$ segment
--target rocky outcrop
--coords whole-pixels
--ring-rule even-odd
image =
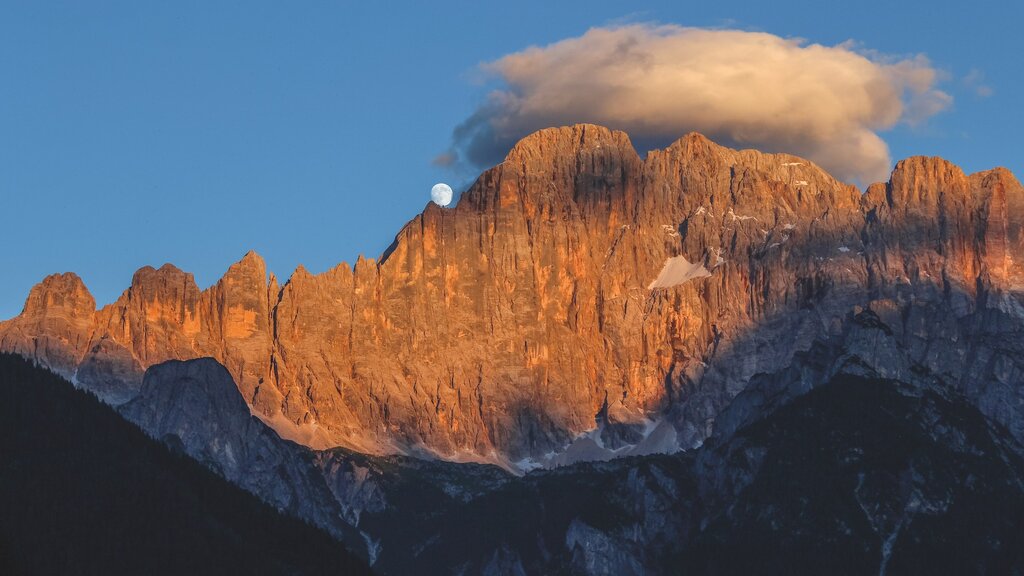
[[[331,492],[313,453],[306,448],[284,440],[257,418],[252,415],[227,370],[211,357],[189,361],[169,361],[152,367],[146,371],[139,394],[131,401],[119,407],[121,414],[155,438],[199,461],[233,483],[254,494],[275,507],[314,524],[347,541],[356,550],[362,550],[365,542],[343,517],[342,503]]]
[[[96,303],[79,276],[73,273],[50,275],[32,289],[21,313],[16,319],[0,323],[0,349],[32,358],[55,369],[65,376],[72,376],[81,360],[83,352],[88,346],[94,330]]]
[[[408,554],[389,540],[393,533],[401,533],[401,518],[431,516],[436,509],[472,499],[513,479],[511,475],[493,466],[428,462],[406,457],[372,457],[339,449],[318,452],[284,439],[260,419],[252,415],[227,369],[211,357],[185,361],[168,361],[148,368],[136,398],[118,407],[119,413],[156,439],[198,461],[274,507],[328,531],[371,565],[379,559],[382,538],[389,537],[387,555],[408,561]]]
[[[1024,340],[1019,292],[1024,285],[1024,188],[1001,168],[969,176],[941,158],[911,158],[898,164],[888,183],[872,185],[864,195],[800,157],[725,149],[694,133],[641,160],[624,134],[589,124],[538,131],[515,145],[503,163],[483,173],[452,210],[431,204],[403,228],[379,262],[363,258],[314,276],[300,267],[281,288],[252,252],[209,289],[199,290],[191,276],[169,265],[139,270],[122,298],[96,312],[80,282],[48,280],[34,290],[24,314],[0,325],[0,348],[32,356],[119,401],[135,395],[143,369],[166,360],[212,356],[227,366],[246,402],[282,435],[313,447],[342,446],[363,452],[427,454],[454,460],[550,462],[588,430],[617,451],[664,422],[681,447],[695,447],[708,437],[719,414],[756,374],[781,371],[816,340],[842,333],[855,307],[874,310],[901,333],[916,368],[932,372],[975,399],[986,413],[1024,437],[1024,408],[1003,402],[1017,397],[1024,359],[1013,342]],[[968,324],[986,347],[970,353],[960,340]]]
[[[302,521],[277,512],[203,467],[153,441],[116,411],[57,375],[17,355],[0,353],[0,541],[0,574],[130,574],[367,575],[376,574],[329,535]],[[160,397],[172,398],[171,390],[189,395],[185,389],[194,386],[193,400],[210,395],[209,406],[223,404],[212,397],[239,395],[229,378],[224,392],[217,389],[227,373],[204,366],[205,360],[196,360],[193,367],[169,369],[193,380],[190,385],[166,380],[168,369],[146,385],[160,387]],[[197,419],[216,417],[222,425],[238,422],[231,410],[216,409],[195,414]],[[165,407],[176,431],[186,427],[173,402]],[[250,418],[244,402],[238,397],[219,408],[240,407],[245,418]],[[285,477],[272,478],[278,492]],[[185,432],[190,447],[196,447],[195,437]],[[217,423],[203,424],[203,430],[217,430]],[[210,440],[233,442],[227,434]],[[295,450],[309,450],[293,444]]]

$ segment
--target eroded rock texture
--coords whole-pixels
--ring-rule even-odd
[[[909,355],[906,370],[928,370],[967,393],[990,416],[1024,438],[1021,387],[1024,309],[1017,298],[1024,285],[1024,188],[1002,168],[969,176],[939,158],[913,158],[899,162],[888,183],[872,185],[864,195],[797,156],[729,150],[693,133],[641,160],[625,134],[588,124],[539,131],[515,145],[503,163],[485,172],[452,210],[431,205],[404,227],[380,261],[361,259],[314,276],[300,267],[280,288],[257,255],[249,253],[214,286],[200,291],[191,275],[170,266],[141,269],[118,301],[97,311],[91,296],[75,275],[51,276],[34,288],[21,315],[0,325],[0,348],[34,357],[116,403],[135,397],[145,368],[167,360],[212,356],[226,366],[254,411],[284,436],[314,447],[341,446],[372,453],[423,451],[447,458],[513,462],[564,451],[579,434],[601,425],[593,441],[606,454],[668,424],[681,447],[697,446],[710,434],[715,418],[756,374],[781,371],[816,340],[840,335],[858,305],[885,321]],[[657,281],[673,257],[691,267]]]

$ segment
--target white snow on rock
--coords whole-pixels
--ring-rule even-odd
[[[525,458],[513,464],[516,469],[521,473],[528,473],[534,470],[543,469],[548,465],[546,463],[551,461],[556,455],[554,452],[548,452],[539,462],[537,459],[530,457]]]
[[[751,220],[758,220],[756,216],[739,215],[735,214],[732,208],[730,208],[727,214],[732,220],[738,220],[742,221]]]
[[[562,451],[556,454],[549,454],[544,457],[540,467],[551,469],[588,461],[606,461],[621,457],[660,454],[673,454],[680,450],[679,440],[675,428],[665,420],[655,421],[645,420],[641,439],[635,444],[627,444],[615,449],[605,447],[601,439],[603,425],[580,435],[575,439]],[[533,466],[537,461],[532,459],[521,461]],[[524,473],[530,470],[521,469]]]
[[[701,264],[689,262],[684,256],[675,256],[667,259],[657,278],[648,286],[648,289],[664,288],[668,288],[680,285],[691,280],[712,276],[711,273]]]
[[[628,451],[628,455],[633,456],[656,454],[671,454],[676,452],[680,449],[676,429],[671,425],[663,420],[649,427],[642,440]]]
[[[716,259],[712,269],[719,267],[727,261],[722,257],[722,249],[711,248],[712,253],[715,255]]]
[[[837,249],[841,252],[844,253],[850,252],[850,248],[846,246],[841,246]]]
[[[296,424],[280,412],[270,416],[261,413],[253,412],[262,422],[274,430],[281,438],[311,447],[316,450],[321,450],[333,447],[337,443],[332,443],[327,433],[315,423]],[[375,444],[372,448],[378,448]]]

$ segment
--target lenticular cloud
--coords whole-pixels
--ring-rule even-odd
[[[661,146],[690,131],[698,131],[724,143],[799,154],[814,160],[840,177],[865,183],[885,179],[891,166],[888,147],[877,133],[901,122],[918,123],[948,107],[952,98],[935,87],[940,75],[923,56],[896,59],[858,50],[849,43],[829,47],[757,32],[687,28],[671,25],[634,25],[611,28],[593,28],[583,35],[542,47],[531,47],[482,66],[503,84],[454,132],[453,150],[461,161],[480,166],[498,162],[517,139],[540,128],[582,122],[595,123],[626,131],[641,148]]]

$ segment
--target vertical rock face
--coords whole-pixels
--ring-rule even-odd
[[[49,279],[33,290],[23,315],[0,325],[0,346],[79,374],[81,384],[131,398],[146,367],[165,360],[213,356],[228,368],[253,411],[288,438],[316,447],[339,445],[367,452],[419,451],[453,459],[513,461],[560,451],[600,423],[601,449],[637,442],[660,421],[670,424],[683,447],[702,443],[718,414],[755,374],[781,371],[816,339],[840,333],[855,306],[869,307],[896,330],[917,365],[976,395],[1005,424],[1024,420],[1018,408],[996,408],[1024,371],[1024,353],[995,344],[969,353],[962,339],[968,325],[989,314],[999,318],[973,334],[997,327],[1020,341],[1024,312],[1017,295],[1024,287],[1024,190],[1008,171],[998,169],[969,176],[941,158],[911,158],[898,164],[890,181],[859,192],[797,156],[729,150],[693,133],[641,160],[624,134],[589,124],[538,131],[514,146],[503,163],[483,173],[452,210],[431,204],[403,228],[379,262],[363,258],[314,276],[300,267],[280,289],[258,256],[250,252],[211,288],[200,291],[191,276],[171,266],[141,269],[119,300],[97,312],[80,281]],[[975,375],[980,370],[1003,383],[996,389]],[[691,273],[675,273],[681,261]]]
[[[225,275],[209,290],[203,294],[203,316],[206,321],[205,331],[208,335],[207,352],[219,358],[235,377],[243,396],[251,402],[256,396],[270,370],[273,333],[273,307],[277,299],[275,279],[268,285],[267,272],[263,260],[253,252],[249,252],[242,260],[230,267]],[[275,401],[274,390],[269,389],[263,393]],[[272,405],[264,403],[259,407],[268,410]]]
[[[196,353],[195,342],[201,331],[200,292],[192,276],[169,264],[165,264],[160,268],[144,267],[134,274],[130,288],[110,307],[101,312],[101,317],[107,321],[107,329],[113,339],[126,347],[142,364],[147,366]]]
[[[21,314],[14,320],[0,323],[0,348],[38,360],[65,376],[73,375],[91,338],[94,329],[95,301],[80,278],[73,273],[50,275],[31,290]]]

